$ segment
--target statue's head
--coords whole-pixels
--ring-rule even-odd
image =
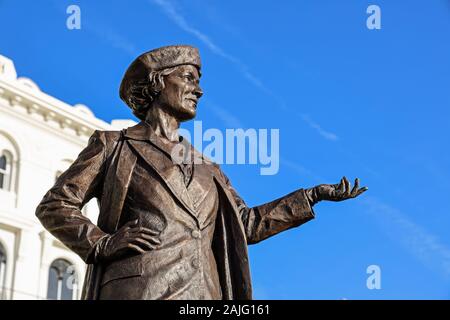
[[[203,93],[199,85],[201,64],[198,49],[190,46],[180,45],[175,46],[168,46],[160,48],[144,53],[134,60],[125,73],[120,86],[120,98],[131,108],[133,112],[139,119],[144,120],[152,107],[157,106],[164,109],[169,113],[173,115],[180,121],[185,121],[194,118],[196,114],[197,102]]]

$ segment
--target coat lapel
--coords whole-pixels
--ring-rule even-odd
[[[100,206],[101,210],[98,220],[98,225],[105,231],[111,233],[115,232],[119,221],[123,205],[129,185],[136,161],[136,156],[131,153],[131,151],[123,141],[119,141],[117,148],[113,153],[111,161],[106,174],[103,194],[111,195],[108,197],[102,197]]]
[[[142,122],[137,125],[127,129],[127,133],[125,135],[131,148],[158,174],[169,189],[180,202],[183,206],[194,218],[198,224],[197,214],[196,214],[193,203],[189,196],[185,184],[184,186],[183,174],[179,169],[171,160],[162,148],[161,141],[160,143],[151,129],[145,122]]]
[[[215,235],[213,243],[213,249],[217,263],[224,299],[231,300],[252,300],[252,293],[251,278],[248,260],[247,244],[244,230],[239,213],[232,196],[221,178],[215,176],[214,178],[219,194],[220,203],[218,217],[217,216]]]

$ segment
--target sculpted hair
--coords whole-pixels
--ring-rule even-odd
[[[179,67],[174,67],[156,71],[151,71],[146,79],[141,80],[135,83],[130,86],[126,101],[127,105],[132,109],[133,114],[141,120],[145,120],[146,115],[153,102],[160,93],[165,87],[164,81],[164,77],[170,74],[175,71]]]

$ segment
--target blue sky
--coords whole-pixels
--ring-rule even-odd
[[[118,87],[124,71],[134,57],[147,50],[170,44],[191,44],[200,48],[203,64],[201,84],[205,93],[199,105],[197,120],[203,120],[203,128],[280,128],[280,169],[277,175],[261,176],[258,165],[223,165],[224,170],[249,206],[269,201],[301,187],[308,187],[321,183],[336,183],[344,175],[352,179],[357,177],[371,189],[358,199],[339,203],[320,203],[315,207],[316,219],[300,227],[276,236],[250,248],[250,259],[256,299],[450,299],[450,205],[448,201],[450,174],[449,128],[450,124],[450,2],[445,0],[412,1],[235,1],[168,0],[126,1],[24,1],[0,0],[0,53],[14,60],[19,75],[33,79],[43,91],[71,104],[82,103],[88,105],[103,120],[133,117],[118,96]],[[81,30],[67,30],[66,25],[66,7],[75,3],[81,7]],[[382,13],[382,30],[368,30],[366,9],[371,4],[379,5]],[[373,264],[381,266],[381,290],[368,290],[366,268]]]

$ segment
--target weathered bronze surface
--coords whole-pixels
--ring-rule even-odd
[[[62,174],[37,207],[36,214],[45,228],[83,259],[88,265],[83,292],[83,299],[252,299],[252,294],[247,245],[257,243],[287,229],[298,226],[314,218],[313,206],[321,200],[340,201],[358,196],[368,188],[359,188],[358,178],[353,189],[345,177],[337,184],[324,184],[308,189],[300,189],[274,201],[250,209],[242,200],[218,165],[205,158],[177,133],[180,122],[194,119],[198,101],[203,93],[199,86],[201,65],[198,49],[188,46],[169,46],[150,51],[137,58],[126,71],[120,89],[120,96],[141,120],[139,124],[122,131],[95,131],[87,146],[68,170]],[[81,213],[82,206],[94,196],[99,200],[100,212],[97,226]],[[181,144],[190,148],[192,157],[182,163],[174,162],[172,150]],[[201,163],[193,162],[194,156],[201,158]]]

